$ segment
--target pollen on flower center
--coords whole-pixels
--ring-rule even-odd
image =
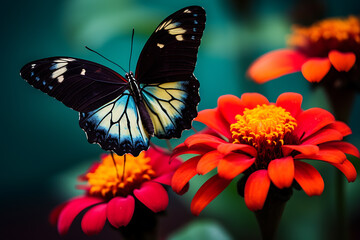
[[[284,144],[284,138],[287,133],[291,133],[297,125],[296,120],[292,115],[283,108],[274,105],[270,105],[262,104],[264,105],[259,105],[255,108],[251,109],[245,109],[242,115],[236,115],[237,123],[231,124],[230,129],[232,133],[233,143],[249,144],[257,148],[267,146],[280,146]]]
[[[314,48],[321,48],[321,50],[325,55],[331,49],[338,49],[340,50],[350,44],[351,45],[355,44],[356,45],[360,44],[360,18],[354,16],[350,16],[350,17],[342,19],[343,18],[332,18],[320,21],[316,23],[309,27],[293,26],[293,33],[288,40],[288,44],[293,47],[302,49],[311,47],[313,44],[312,51],[317,50]],[[321,44],[323,47],[320,47],[316,44]]]
[[[142,182],[148,181],[155,176],[155,172],[150,164],[150,158],[145,156],[143,151],[137,158],[129,154],[126,155],[126,161],[124,175],[122,177],[124,164],[124,156],[113,155],[116,163],[116,169],[111,155],[104,157],[101,162],[94,171],[87,173],[85,177],[90,185],[89,192],[90,195],[99,196],[106,198],[110,198],[116,196],[125,196],[131,193],[135,188],[139,188]]]

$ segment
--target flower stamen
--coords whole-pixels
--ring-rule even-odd
[[[134,157],[130,154],[126,156],[126,164],[124,170],[124,156],[114,155],[114,159],[110,155],[106,155],[96,169],[86,174],[85,178],[87,179],[90,186],[89,190],[89,194],[93,196],[99,196],[105,198],[111,198],[115,196],[125,196],[131,193],[134,189],[139,188],[142,183],[151,179],[156,175],[154,170],[150,164],[150,158],[145,156],[143,151],[138,157]],[[123,176],[120,179],[117,172],[123,172]],[[115,162],[117,166],[113,166]]]
[[[264,144],[267,145],[284,145],[284,138],[287,133],[291,133],[297,125],[296,120],[292,115],[283,108],[271,105],[262,104],[264,105],[259,105],[255,108],[251,109],[246,108],[242,115],[236,115],[237,123],[232,124],[230,128],[232,135],[233,143],[239,143],[252,145],[256,148]]]

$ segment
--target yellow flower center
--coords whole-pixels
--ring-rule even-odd
[[[332,18],[320,21],[316,23],[309,27],[293,26],[293,33],[288,40],[288,44],[293,47],[300,48],[306,48],[310,45],[316,43],[320,41],[323,44],[328,45],[321,48],[340,48],[344,46],[336,46],[342,43],[351,44],[360,44],[360,18],[354,16],[350,16],[344,19],[338,18]]]
[[[287,134],[292,132],[297,125],[296,120],[292,115],[283,108],[274,105],[270,105],[262,104],[264,105],[259,105],[255,108],[251,109],[245,109],[242,115],[236,115],[237,123],[231,124],[230,129],[232,133],[233,143],[239,143],[252,145],[256,148],[261,148],[275,146],[280,146],[284,144],[284,138]]]
[[[126,155],[126,161],[124,174],[123,175],[124,161],[124,156],[119,156],[114,154],[114,159],[116,163],[116,169],[111,155],[107,155],[101,162],[95,171],[87,173],[86,177],[90,186],[89,193],[90,195],[99,196],[106,198],[111,198],[115,196],[125,196],[131,193],[136,188],[140,187],[141,183],[149,180],[155,176],[155,172],[149,164],[150,158],[145,156],[145,152],[141,152],[139,156],[135,157],[129,154]]]

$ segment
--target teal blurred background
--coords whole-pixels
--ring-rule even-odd
[[[281,92],[292,91],[301,93],[304,97],[303,108],[322,107],[331,111],[321,90],[312,91],[299,72],[258,86],[245,77],[245,70],[254,59],[270,50],[285,47],[285,40],[292,24],[309,24],[324,17],[341,16],[360,13],[360,2],[351,0],[336,1],[234,0],[191,1],[141,0],[74,0],[54,1],[36,0],[30,1],[23,0],[4,3],[2,9],[1,94],[1,152],[0,185],[1,189],[0,212],[0,239],[88,239],[81,231],[79,221],[75,222],[67,236],[63,237],[58,236],[56,229],[48,224],[48,215],[54,206],[82,192],[75,190],[77,176],[85,171],[103,152],[98,146],[88,144],[84,133],[78,125],[78,114],[54,99],[33,88],[20,78],[19,70],[27,62],[41,58],[60,55],[83,58],[114,67],[86,49],[85,45],[98,51],[123,66],[127,66],[129,57],[131,30],[135,27],[134,52],[133,59],[137,58],[147,39],[158,24],[167,16],[186,5],[202,5],[207,12],[207,22],[198,57],[195,73],[201,84],[199,110],[215,107],[218,97],[224,94],[234,94],[238,96],[245,92],[260,92],[274,102]],[[160,219],[160,235],[162,239],[260,239],[260,234],[254,215],[245,206],[243,199],[236,194],[236,180],[196,218],[191,216],[189,210],[192,197],[205,178],[196,176],[188,193],[181,197],[171,194],[168,212]],[[332,239],[332,232],[335,222],[334,168],[328,164],[316,164],[325,181],[325,191],[320,197],[309,197],[297,190],[287,204],[278,232],[278,239]],[[360,239],[358,227],[360,220],[360,190],[358,181],[346,185],[347,224],[353,239]],[[349,124],[354,132],[347,140],[360,147],[360,99],[358,95]],[[101,234],[90,239],[119,239],[118,233],[107,227]],[[182,139],[172,141],[173,146],[181,143]],[[164,142],[155,139],[155,143],[166,146]],[[191,131],[187,131],[182,137],[190,136]],[[353,160],[358,171],[359,163]],[[133,71],[136,64],[135,59],[132,64]],[[202,127],[195,123],[196,128]]]

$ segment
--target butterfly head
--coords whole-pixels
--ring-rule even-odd
[[[131,71],[129,71],[129,72],[125,74],[126,79],[130,82],[136,81],[135,80],[134,73]]]

